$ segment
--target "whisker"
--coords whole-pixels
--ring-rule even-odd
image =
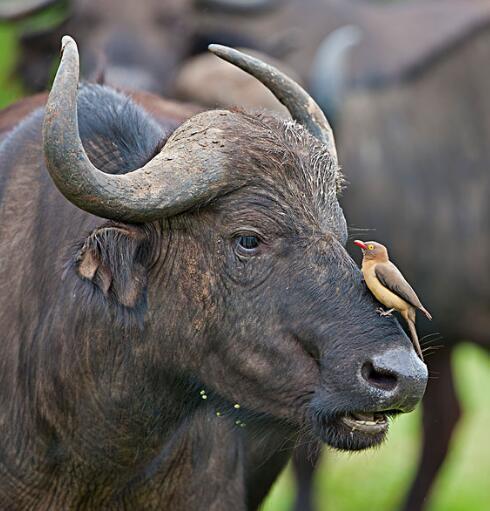
[[[348,228],[349,233],[360,232],[373,232],[377,230],[374,228],[366,228],[354,226],[350,225]]]
[[[427,343],[423,345],[422,346],[422,352],[424,352],[427,350],[433,350],[438,351],[446,348],[446,345],[443,345],[439,344],[439,345]]]
[[[427,334],[420,338],[420,341],[423,341],[432,337],[439,336],[437,335],[442,336],[439,338],[443,339],[443,336],[439,333],[441,332],[432,332],[434,333]]]
[[[446,347],[445,345],[437,345],[431,346],[433,345],[427,345],[422,348],[422,352],[426,353],[425,352],[425,351],[430,350],[438,351]]]

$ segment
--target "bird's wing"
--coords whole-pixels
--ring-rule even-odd
[[[390,262],[385,263],[378,263],[375,267],[375,274],[378,279],[385,287],[404,300],[413,306],[419,309],[423,307],[418,297],[415,292],[405,279],[402,274],[394,264]]]

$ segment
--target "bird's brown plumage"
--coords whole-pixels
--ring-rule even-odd
[[[357,240],[353,242],[363,250],[362,270],[366,284],[378,301],[392,310],[397,310],[407,322],[414,345],[421,359],[423,360],[422,352],[415,327],[416,309],[422,311],[428,319],[432,319],[431,315],[424,307],[413,289],[398,269],[389,259],[387,249],[381,244],[373,241],[365,242]]]

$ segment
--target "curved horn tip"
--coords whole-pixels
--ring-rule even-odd
[[[61,53],[63,53],[67,45],[72,43],[75,45],[75,49],[79,50],[78,49],[76,41],[70,36],[68,35],[66,35],[62,37],[61,46]]]
[[[259,78],[257,74],[269,70],[270,73],[283,74],[262,60],[252,56],[249,54],[238,50],[234,48],[218,44],[210,44],[207,49],[218,57],[242,69],[256,78],[263,83],[263,79]]]
[[[222,45],[213,43],[208,45],[208,50],[214,54],[218,56],[225,55],[230,53],[230,49],[232,51],[237,51],[232,48]]]
[[[236,65],[236,61],[245,59],[252,60],[256,62],[265,65],[269,65],[248,54],[231,47],[213,43],[208,46],[208,50],[217,56],[232,63]]]

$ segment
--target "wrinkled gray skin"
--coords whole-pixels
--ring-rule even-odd
[[[57,191],[44,165],[41,132],[43,108],[28,115],[17,127],[5,131],[0,148],[1,192],[0,281],[10,285],[0,293],[0,328],[3,337],[0,364],[0,498],[6,509],[54,510],[61,509],[105,509],[240,510],[256,508],[284,464],[294,443],[323,441],[337,448],[350,450],[370,447],[384,440],[386,429],[375,434],[347,427],[342,418],[353,412],[404,412],[412,410],[423,394],[428,374],[396,320],[378,316],[375,302],[364,286],[359,271],[345,250],[346,224],[336,196],[343,180],[334,159],[321,143],[298,124],[263,115],[236,112],[210,117],[223,132],[222,143],[206,147],[205,130],[192,130],[193,117],[180,128],[182,148],[214,152],[241,183],[241,187],[173,217],[140,224],[105,221],[73,206]],[[155,156],[173,129],[170,124],[152,117],[106,87],[82,86],[78,103],[81,139],[92,162],[107,173],[129,174]],[[257,236],[258,248],[246,251],[240,243],[242,236]]]

